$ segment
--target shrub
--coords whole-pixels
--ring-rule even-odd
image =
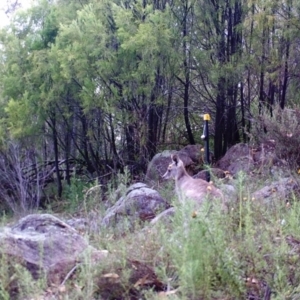
[[[278,104],[277,106],[272,107],[272,111],[265,109],[258,115],[254,117],[255,122],[253,122],[252,135],[253,139],[260,144],[269,141],[273,141],[275,144],[275,153],[278,158],[286,160],[291,166],[300,165],[300,153],[299,149],[300,141],[300,108],[289,108],[281,109]]]

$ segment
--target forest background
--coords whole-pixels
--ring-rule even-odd
[[[104,185],[126,167],[132,177],[144,173],[148,163],[157,152],[166,149],[177,149],[185,145],[199,143],[203,128],[203,113],[209,113],[211,117],[212,150],[217,161],[230,146],[242,141],[247,142],[255,125],[254,116],[266,108],[271,116],[276,105],[282,109],[299,105],[300,47],[300,2],[291,0],[246,0],[149,0],[39,0],[30,8],[16,13],[9,24],[0,32],[0,140],[0,202],[15,212],[39,207],[49,195],[45,189],[51,185],[56,188],[54,193],[59,199],[67,186],[71,185],[75,175],[88,182],[95,180]]]

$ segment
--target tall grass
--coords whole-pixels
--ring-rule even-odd
[[[170,294],[169,299],[268,299],[266,295],[271,293],[271,299],[300,299],[300,214],[300,205],[297,198],[290,199],[291,205],[287,206],[283,199],[277,199],[270,208],[250,197],[251,184],[247,176],[240,174],[236,184],[238,195],[237,199],[231,199],[229,212],[225,213],[217,206],[212,206],[210,200],[200,209],[196,209],[190,201],[181,204],[174,198],[176,212],[171,222],[160,224],[126,232],[122,236],[113,234],[114,230],[102,228],[100,233],[90,233],[87,237],[96,248],[109,250],[110,254],[107,259],[95,264],[88,254],[75,271],[64,283],[64,287],[47,286],[45,279],[35,282],[25,269],[17,267],[18,263],[10,264],[10,259],[3,255],[0,256],[0,299],[9,299],[29,299],[39,295],[43,298],[50,291],[60,299],[161,299],[160,293]],[[153,270],[157,278],[149,285],[137,284],[149,280],[149,270]],[[131,261],[137,261],[143,268],[136,270]],[[155,283],[162,282],[161,290],[157,290]]]
[[[174,218],[173,226],[169,237],[165,239],[165,245],[176,271],[176,283],[183,298],[190,299],[219,299],[225,297],[229,299],[246,299],[254,293],[258,300],[263,298],[266,291],[272,291],[272,299],[287,299],[299,290],[298,283],[300,278],[296,271],[300,266],[299,258],[300,248],[299,216],[300,208],[298,201],[294,199],[292,207],[286,207],[285,201],[279,199],[270,208],[257,202],[250,197],[245,184],[247,178],[241,174],[238,180],[239,197],[231,203],[231,211],[226,215],[218,208],[214,207],[210,209],[209,204],[195,214],[193,205],[189,202],[177,207],[177,212]],[[296,249],[293,250],[287,242],[288,237],[293,237]]]
[[[234,296],[239,297],[243,291],[241,278],[242,274],[237,253],[231,250],[228,241],[228,233],[221,209],[211,209],[208,202],[205,208],[200,210],[195,214],[193,205],[187,201],[183,206],[179,207],[174,218],[173,230],[166,244],[167,251],[169,252],[177,273],[178,279],[177,283],[183,296],[189,299],[199,299],[200,296],[206,299],[211,299],[218,296],[222,289],[228,290]]]

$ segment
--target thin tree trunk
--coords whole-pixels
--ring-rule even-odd
[[[284,69],[284,76],[282,89],[280,102],[280,106],[283,110],[284,109],[286,101],[286,97],[288,82],[289,70],[288,66],[289,52],[289,39],[286,44],[285,62]]]
[[[55,165],[56,178],[57,188],[58,197],[61,197],[62,195],[62,185],[59,167],[59,157],[58,140],[56,124],[56,116],[54,112],[52,112],[52,116],[50,119],[51,122],[49,124],[52,130],[53,148],[54,151]]]
[[[188,1],[186,1],[185,8],[185,13],[183,21],[183,47],[184,63],[183,61],[184,69],[184,74],[185,78],[184,85],[184,112],[183,110],[185,124],[187,132],[188,138],[190,144],[195,144],[195,142],[191,127],[189,115],[189,103],[190,81],[190,70],[189,66],[190,58],[190,49],[188,49],[188,47],[186,39],[188,35],[188,30],[187,19],[189,7],[188,6]]]

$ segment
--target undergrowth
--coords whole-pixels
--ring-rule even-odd
[[[291,167],[300,167],[300,155],[299,151],[300,135],[300,109],[296,106],[288,107],[283,110],[278,105],[271,108],[264,107],[260,113],[256,112],[254,116],[255,121],[252,129],[251,139],[258,144],[263,144],[272,141],[276,147],[274,147],[274,152],[278,158],[286,160]]]
[[[240,175],[238,185],[238,199],[231,199],[227,214],[217,207],[210,207],[209,202],[200,210],[196,210],[188,200],[183,206],[174,197],[175,214],[171,222],[157,224],[153,226],[147,225],[133,232],[129,230],[120,236],[115,236],[112,230],[103,228],[98,233],[90,233],[86,236],[97,249],[107,249],[110,253],[107,258],[96,264],[91,262],[91,258],[87,256],[78,266],[75,273],[64,282],[63,286],[49,286],[42,280],[37,284],[25,270],[9,263],[9,258],[1,255],[0,272],[0,299],[205,299],[300,299],[300,231],[300,205],[298,199],[290,199],[291,206],[280,200],[270,207],[263,205],[250,197],[248,180],[245,175]]]

